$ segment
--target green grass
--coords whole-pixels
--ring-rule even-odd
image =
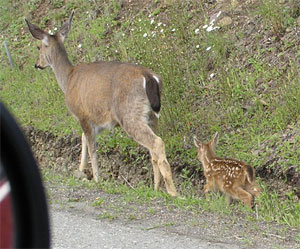
[[[212,212],[222,217],[233,217],[242,215],[246,219],[255,223],[257,221],[275,222],[286,225],[290,227],[300,228],[300,204],[293,192],[288,193],[285,199],[279,198],[277,192],[270,190],[269,186],[262,182],[260,182],[262,189],[262,193],[256,201],[258,206],[257,210],[251,210],[243,205],[239,201],[229,206],[223,194],[212,193],[206,198],[200,196],[192,192],[176,198],[170,197],[167,193],[155,191],[142,183],[134,189],[126,185],[114,183],[110,181],[103,181],[97,184],[93,182],[82,181],[62,174],[57,174],[50,170],[43,171],[43,178],[45,182],[50,182],[64,186],[72,187],[72,189],[81,188],[87,188],[102,191],[109,194],[118,195],[121,205],[132,204],[141,205],[146,204],[148,208],[148,213],[154,215],[156,202],[158,199],[167,209],[173,209],[184,210],[200,214],[204,212]],[[111,211],[103,214],[98,218],[112,219],[117,218],[117,214]],[[102,207],[106,198],[98,198],[90,204],[95,207]],[[138,217],[129,215],[128,219],[135,219]]]
[[[119,1],[115,0],[107,1],[99,7],[95,1],[45,1],[50,5],[46,15],[37,18],[31,15],[44,1],[34,0],[18,2],[5,0],[0,9],[1,44],[7,40],[16,67],[13,71],[9,66],[4,47],[0,48],[0,97],[17,118],[21,125],[52,132],[60,136],[72,133],[79,134],[81,128],[65,107],[64,97],[51,70],[36,71],[33,67],[38,55],[36,48],[38,42],[31,37],[23,20],[25,16],[47,30],[60,27],[74,8],[75,12],[72,28],[66,41],[66,46],[70,59],[74,64],[102,59],[136,62],[150,68],[162,76],[164,83],[162,110],[159,128],[159,134],[165,142],[169,162],[184,165],[180,176],[185,180],[180,188],[186,199],[169,200],[162,194],[149,191],[143,186],[130,193],[138,199],[163,198],[181,207],[189,206],[189,201],[205,209],[216,211],[223,202],[222,197],[212,198],[213,201],[197,199],[193,187],[189,182],[193,175],[201,172],[201,166],[196,157],[196,149],[193,145],[192,138],[195,133],[200,140],[209,140],[217,130],[221,133],[217,154],[221,156],[237,158],[257,167],[265,164],[274,153],[279,159],[272,162],[268,167],[286,169],[293,166],[300,171],[299,157],[300,151],[299,145],[283,140],[281,133],[290,127],[299,128],[300,121],[299,49],[294,39],[284,41],[278,50],[274,50],[274,46],[263,47],[264,38],[262,34],[256,32],[251,38],[257,42],[249,47],[238,42],[245,36],[244,27],[236,27],[233,34],[230,27],[207,33],[202,27],[209,19],[206,9],[199,1],[179,1],[164,8],[153,2],[146,11],[130,10],[124,12]],[[256,16],[266,30],[272,30],[272,36],[281,36],[284,30],[297,27],[296,19],[300,14],[299,8],[289,8],[285,5],[278,5],[276,0],[268,0],[248,9],[245,14],[251,17]],[[137,144],[128,138],[126,134],[118,129],[113,136],[106,133],[99,139],[101,150],[105,153],[117,147],[127,159],[140,163],[145,161],[146,156],[137,149]],[[270,63],[267,59],[271,56],[282,59],[288,52],[289,60],[283,65]],[[296,213],[289,212],[292,216],[282,216],[273,220],[295,226],[291,217],[296,217]],[[268,192],[264,197],[266,206],[268,198],[283,206],[276,195]],[[129,192],[121,186],[106,188],[106,192]],[[272,220],[271,207],[277,207],[271,204],[263,209],[266,217],[269,209],[269,220]],[[285,208],[292,209],[294,203],[286,201]],[[295,1],[288,1],[291,6],[296,6]],[[276,44],[276,39],[271,37],[272,42]],[[300,141],[299,133],[295,141]],[[131,195],[125,195],[130,201]]]

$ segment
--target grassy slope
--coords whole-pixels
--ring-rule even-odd
[[[276,0],[269,0],[259,5],[245,5],[242,9],[232,6],[206,5],[195,1],[186,1],[165,6],[158,1],[149,1],[143,9],[143,4],[136,1],[130,5],[126,4],[122,7],[118,1],[107,1],[107,4],[95,4],[95,1],[44,1],[40,0],[22,1],[4,0],[0,10],[1,44],[5,39],[9,44],[17,69],[11,70],[8,64],[4,49],[1,47],[0,97],[16,115],[22,125],[29,125],[61,135],[80,132],[79,126],[66,110],[62,94],[51,71],[46,69],[42,72],[34,70],[33,66],[38,54],[35,47],[37,43],[26,30],[23,18],[25,16],[34,22],[49,30],[59,27],[74,8],[76,13],[66,45],[71,62],[89,62],[101,59],[137,62],[152,69],[161,75],[164,81],[164,99],[159,131],[166,144],[168,155],[172,164],[180,165],[183,177],[189,178],[200,166],[196,159],[196,151],[192,142],[192,135],[197,134],[200,139],[207,140],[218,130],[221,134],[220,142],[217,151],[219,155],[238,158],[256,167],[267,164],[272,168],[286,168],[293,167],[300,171],[299,154],[300,133],[296,132],[292,142],[281,139],[287,128],[299,131],[300,122],[299,51],[299,41],[296,30],[298,26],[296,20],[300,12],[294,1],[287,1],[286,5],[278,5]],[[204,24],[208,24],[210,15],[221,10],[233,18],[233,25],[209,33],[202,28]],[[109,146],[113,147],[118,143],[122,149],[135,151],[137,145],[127,138],[122,132],[118,131],[111,138],[105,133],[105,141],[109,141]],[[269,156],[274,152],[281,160],[275,160],[269,163]],[[100,139],[104,149],[108,146]],[[276,143],[276,151],[271,149]]]

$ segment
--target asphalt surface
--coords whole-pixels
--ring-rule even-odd
[[[181,235],[173,233],[168,233],[159,229],[148,229],[142,224],[126,224],[126,223],[114,220],[113,221],[97,219],[96,216],[86,213],[80,213],[70,210],[62,210],[52,207],[51,213],[52,221],[52,249],[69,249],[83,248],[87,249],[92,248],[108,248],[119,249],[123,248],[138,249],[153,249],[164,248],[173,249],[183,248],[228,249],[240,248],[236,245],[223,243],[218,243],[206,241],[202,241],[196,237],[191,238],[186,235]]]

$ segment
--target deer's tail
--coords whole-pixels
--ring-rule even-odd
[[[146,88],[146,93],[150,103],[152,109],[155,113],[159,113],[161,106],[161,101],[160,97],[161,91],[161,83],[159,78],[150,74],[146,74],[145,77],[146,81],[145,90]]]

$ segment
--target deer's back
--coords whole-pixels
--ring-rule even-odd
[[[143,100],[147,103],[147,98],[143,84],[143,78],[146,73],[154,74],[153,72],[143,67],[134,64],[115,62],[97,62],[89,64],[82,64],[74,67],[69,77],[66,95],[66,103],[70,110],[78,117],[83,117],[94,122],[95,124],[110,123],[115,119],[116,114],[120,108],[124,109],[129,108],[130,100],[134,101],[138,98],[139,101]]]

